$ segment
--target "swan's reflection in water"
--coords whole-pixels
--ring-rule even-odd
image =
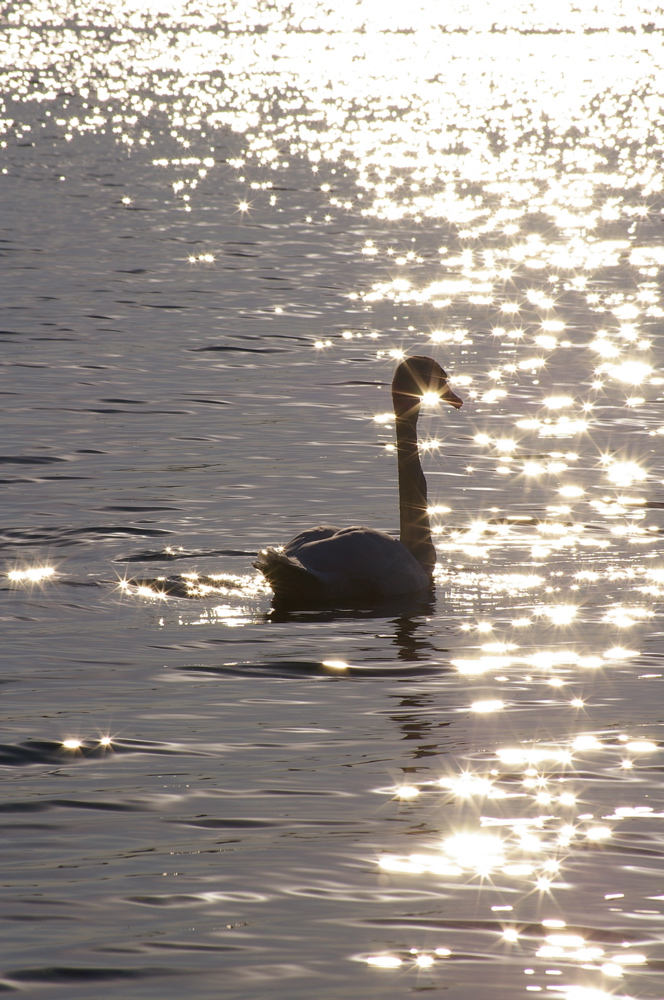
[[[446,747],[440,731],[452,725],[451,718],[441,718],[437,698],[430,693],[420,692],[393,696],[398,703],[398,708],[389,711],[389,716],[401,732],[403,741],[415,745],[410,748],[410,756],[414,762],[441,755],[445,752]],[[420,790],[416,785],[406,784],[398,787],[396,794],[402,799],[418,795]],[[418,766],[415,762],[412,767],[404,768],[404,774],[417,773]]]
[[[436,670],[444,670],[439,656],[447,651],[436,647],[431,639],[432,624],[436,611],[436,599],[431,595],[417,597],[403,597],[363,608],[341,608],[315,609],[295,612],[277,605],[266,615],[266,620],[275,623],[314,623],[321,624],[330,623],[382,621],[390,633],[381,633],[382,638],[389,638],[396,652],[397,659],[406,663],[431,664],[432,655],[439,660],[432,667]]]

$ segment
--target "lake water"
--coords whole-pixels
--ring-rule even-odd
[[[463,1000],[542,996],[581,1000],[664,997],[664,687],[664,495],[662,14],[644,3],[458,4],[407,5],[230,2],[26,3],[5,6],[1,170],[3,286],[0,343],[2,530],[2,992],[53,998],[401,998],[423,990]],[[398,528],[389,382],[401,354],[430,353],[447,369],[465,407],[428,410],[420,423],[439,561],[435,596],[380,607],[277,612],[252,562],[258,549],[320,522]]]

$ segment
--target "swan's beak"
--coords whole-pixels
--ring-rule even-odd
[[[461,408],[463,402],[461,398],[457,395],[453,391],[445,381],[441,391],[440,397],[443,401],[447,402],[457,409]]]

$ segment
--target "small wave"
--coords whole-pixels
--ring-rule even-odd
[[[146,527],[135,527],[128,525],[89,525],[78,528],[74,528],[62,526],[53,528],[45,527],[30,529],[9,529],[0,534],[0,546],[13,547],[17,546],[42,544],[53,545],[62,545],[69,544],[72,540],[95,541],[131,536],[144,537],[159,537],[174,534],[170,530]]]
[[[154,511],[182,511],[183,507],[164,505],[150,505],[118,504],[116,505],[106,505],[97,509],[101,511],[131,513],[142,513]]]
[[[52,799],[34,802],[20,801],[11,801],[0,804],[0,813],[15,814],[29,814],[46,812],[59,808],[66,808],[121,812],[128,811],[132,812],[139,811],[144,807],[138,804],[106,801],[99,801],[68,799]]]
[[[207,756],[206,752],[194,750],[177,745],[130,739],[114,739],[109,742],[99,739],[86,739],[76,743],[45,739],[35,739],[16,743],[0,744],[0,766],[59,765],[90,759],[99,759],[124,754],[179,755]]]
[[[174,561],[183,559],[225,556],[232,557],[255,557],[255,551],[232,549],[196,549],[170,548],[155,550],[144,550],[115,557],[113,562],[133,562]]]
[[[427,676],[440,676],[446,669],[443,664],[430,662],[422,663],[386,663],[370,666],[335,663],[331,661],[288,660],[284,659],[250,663],[229,663],[215,666],[199,665],[186,665],[174,667],[176,671],[220,676],[248,676],[254,674],[271,678],[292,679],[296,677],[318,677],[389,678]]]
[[[5,979],[10,982],[51,984],[101,982],[122,979],[139,979],[157,975],[163,975],[163,969],[129,969],[94,967],[45,966],[4,972]]]
[[[59,456],[42,456],[20,455],[13,456],[3,455],[0,458],[0,464],[21,464],[40,465],[71,461],[68,458]]]
[[[203,398],[189,397],[185,397],[188,402],[194,402],[211,405],[232,405],[229,401],[218,399]]]
[[[435,917],[431,915],[412,916],[404,914],[394,917],[376,917],[360,918],[352,922],[356,925],[364,927],[403,928],[437,931],[446,930],[466,931],[494,934],[502,929],[503,921],[474,919]],[[636,944],[643,940],[635,933],[631,935],[627,932],[570,923],[565,925],[565,934],[578,935],[587,942],[602,943],[611,948],[624,943]],[[528,923],[524,922],[519,924],[519,937],[540,941],[542,936],[542,923]]]
[[[173,821],[177,824],[200,829],[219,830],[231,829],[250,830],[263,829],[274,830],[283,828],[289,830],[308,828],[334,828],[338,827],[347,828],[349,823],[345,820],[296,820],[291,817],[284,819],[226,818],[205,817],[201,818]]]
[[[287,349],[274,347],[270,348],[252,348],[240,346],[222,345],[213,345],[202,347],[189,349],[193,353],[206,352],[231,352],[261,354],[289,353]]]

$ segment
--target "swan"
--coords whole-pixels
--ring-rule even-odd
[[[275,601],[290,604],[314,604],[340,600],[369,601],[418,592],[432,587],[436,556],[431,536],[427,499],[427,488],[418,450],[417,425],[423,395],[431,392],[457,409],[462,406],[462,401],[448,385],[446,373],[435,360],[424,356],[411,356],[397,366],[392,383],[392,396],[396,428],[400,522],[400,541],[383,531],[361,526],[339,528],[323,524],[303,531],[282,547],[260,550],[253,565],[264,575],[274,592]]]

